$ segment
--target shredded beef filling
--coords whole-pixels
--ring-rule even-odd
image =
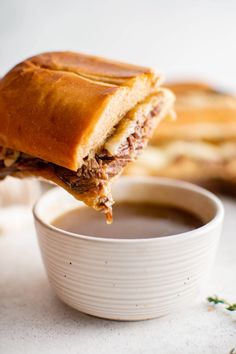
[[[127,138],[126,142],[121,145],[118,152],[114,157],[107,150],[103,149],[92,158],[85,158],[84,163],[78,171],[74,172],[60,166],[54,165],[54,169],[57,176],[73,189],[81,193],[85,193],[94,188],[98,190],[102,188],[102,184],[105,183],[115,176],[119,174],[127,163],[134,160],[141,152],[141,151],[146,144],[151,133],[153,124],[152,118],[157,115],[160,110],[160,105],[159,105],[153,109],[145,120],[137,123],[134,133]]]
[[[158,114],[161,108],[160,105],[154,108],[144,120],[138,122],[134,132],[127,138],[126,142],[121,145],[116,155],[114,156],[110,155],[104,148],[92,158],[85,157],[84,163],[76,172],[49,162],[28,155],[23,153],[18,153],[18,155],[11,149],[2,148],[2,157],[0,157],[0,178],[2,179],[9,175],[16,173],[15,172],[41,170],[49,166],[53,169],[57,177],[61,179],[69,188],[81,194],[95,192],[99,197],[99,207],[106,209],[110,208],[112,203],[106,195],[104,187],[108,184],[109,180],[120,173],[125,165],[129,162],[134,160],[140,153],[144,146],[145,146],[152,131],[153,122],[152,118]],[[8,158],[8,162],[6,165],[6,156]]]

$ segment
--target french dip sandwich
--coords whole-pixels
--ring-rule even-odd
[[[19,177],[36,176],[49,180],[64,188],[74,196],[88,205],[107,214],[107,221],[111,220],[111,207],[113,202],[110,190],[110,181],[121,174],[124,167],[138,156],[146,144],[158,122],[168,113],[172,106],[174,95],[167,89],[160,88],[161,78],[151,69],[72,52],[52,52],[35,56],[24,61],[13,68],[0,82],[0,144],[1,148],[0,179],[10,175]]]
[[[168,87],[175,93],[176,97],[175,109],[177,116],[177,120],[166,119],[161,123],[155,132],[148,146],[138,161],[127,167],[126,172],[128,174],[149,175],[162,176],[181,179],[190,181],[204,185],[212,189],[230,189],[233,183],[236,187],[236,98],[228,94],[217,91],[213,88],[205,84],[201,83],[187,82],[189,83],[181,83],[169,84]]]

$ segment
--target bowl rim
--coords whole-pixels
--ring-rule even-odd
[[[58,228],[43,220],[38,213],[38,209],[43,201],[52,195],[64,192],[64,190],[60,187],[56,187],[43,194],[34,205],[32,210],[35,223],[36,221],[44,227],[61,235],[83,240],[100,242],[111,243],[144,243],[157,241],[160,242],[166,242],[169,240],[192,238],[200,236],[202,232],[206,233],[209,232],[222,222],[224,217],[224,207],[222,202],[216,195],[202,187],[199,186],[192,183],[176,179],[163,177],[143,176],[123,176],[115,183],[131,183],[154,184],[164,186],[179,187],[205,196],[215,204],[216,210],[215,216],[207,223],[193,230],[163,237],[130,238],[110,238],[90,236],[78,234]],[[78,200],[78,206],[84,203]]]

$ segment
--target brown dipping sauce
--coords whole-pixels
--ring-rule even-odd
[[[162,237],[186,232],[203,226],[203,221],[197,216],[190,212],[171,206],[156,204],[128,202],[117,202],[113,208],[113,223],[109,225],[105,223],[104,215],[86,206],[73,209],[60,216],[53,221],[52,225],[60,229],[77,234],[98,237],[126,239]]]

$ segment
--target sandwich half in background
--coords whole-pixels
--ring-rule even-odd
[[[175,109],[177,116],[177,120],[166,119],[159,125],[143,154],[138,161],[128,166],[126,170],[126,174],[139,175],[147,175],[162,176],[181,179],[205,185],[209,188],[232,191],[232,186],[236,187],[236,98],[228,94],[217,91],[213,88],[203,83],[191,82],[180,82],[167,85],[176,95]]]
[[[160,77],[151,69],[72,52],[54,52],[42,54],[28,59],[13,68],[0,82],[0,144],[1,148],[0,165],[0,179],[10,175],[19,177],[32,176],[42,177],[61,186],[76,197],[95,209],[104,211],[107,215],[107,220],[111,219],[111,207],[113,203],[110,191],[110,182],[121,173],[124,167],[138,156],[146,144],[158,122],[165,116],[172,107],[174,95],[167,89],[160,88]]]

